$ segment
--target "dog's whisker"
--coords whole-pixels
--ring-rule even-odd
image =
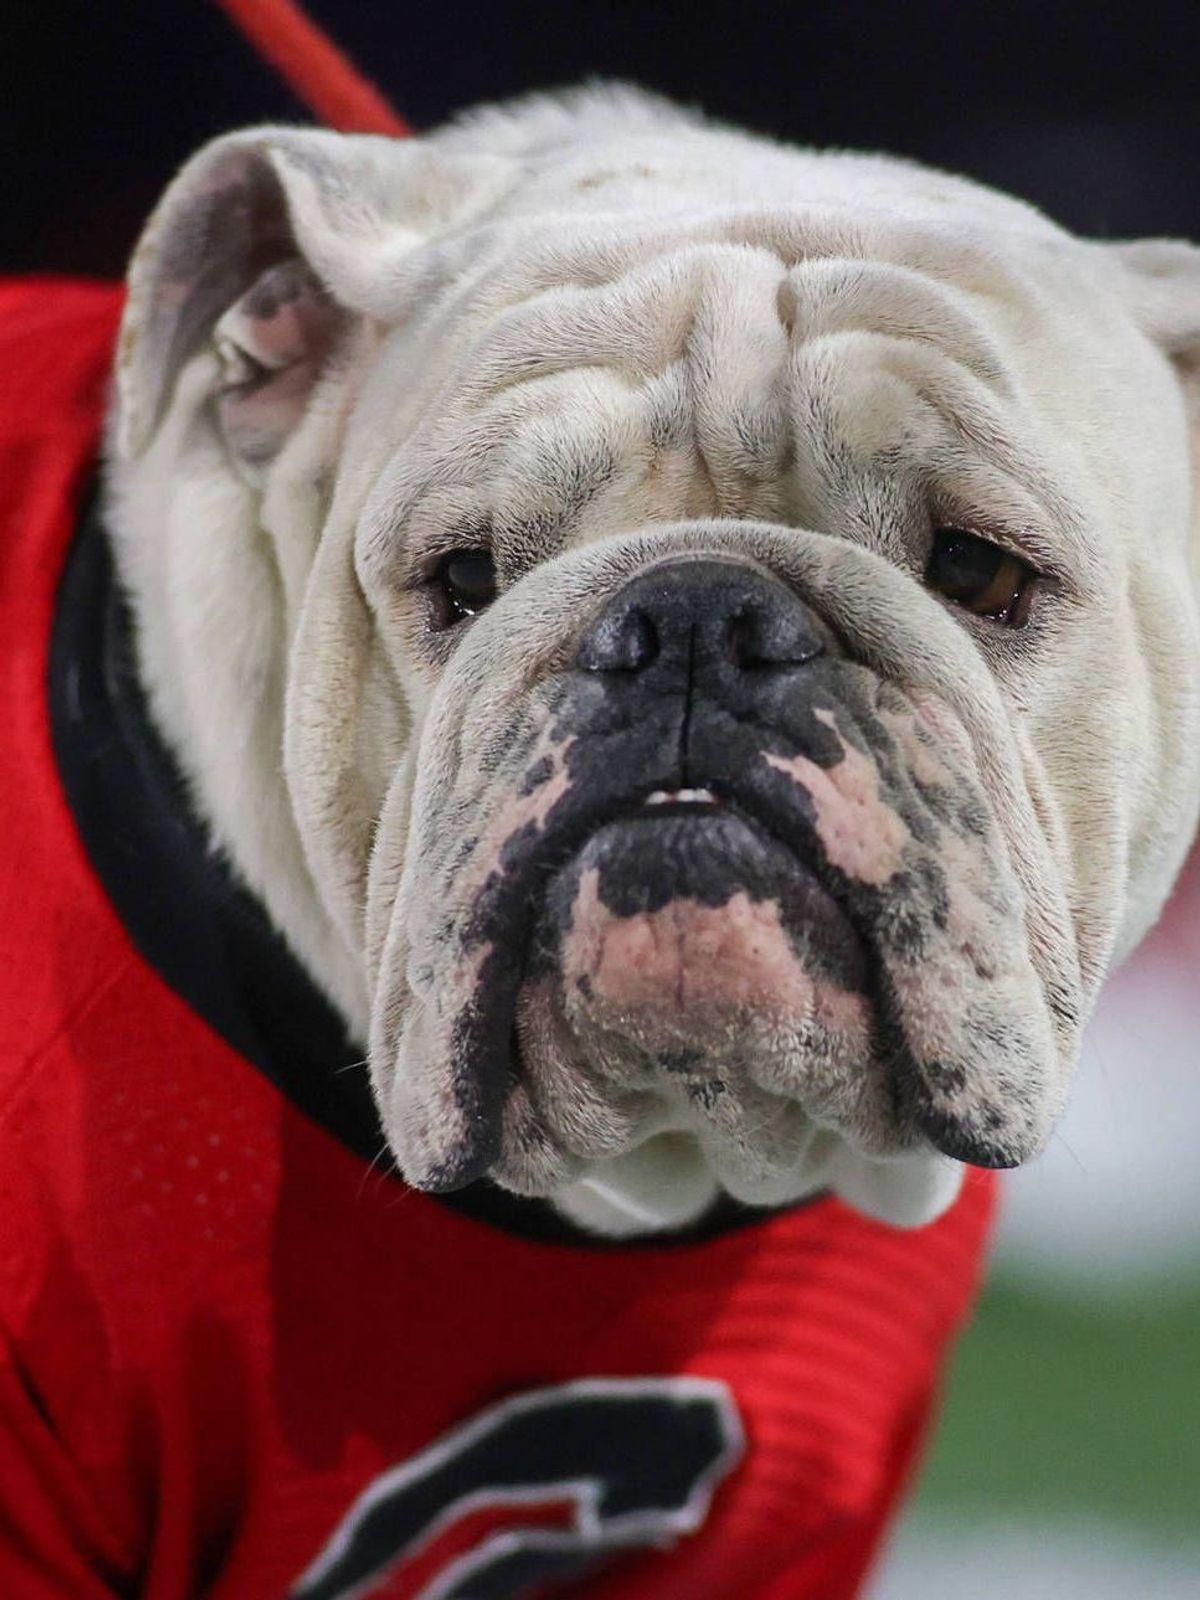
[[[363,1059],[342,1064],[333,1069],[333,1075],[338,1076],[360,1070],[368,1065],[368,1058],[364,1057]]]
[[[389,1142],[386,1137],[381,1140],[379,1147],[362,1173],[356,1193],[356,1204],[361,1202],[367,1184],[375,1177],[387,1177],[393,1172],[399,1175],[399,1170],[394,1153],[391,1149]]]
[[[1084,1161],[1075,1150],[1061,1129],[1057,1127],[1052,1136],[1052,1141],[1061,1147],[1081,1174],[1086,1174],[1089,1169]]]

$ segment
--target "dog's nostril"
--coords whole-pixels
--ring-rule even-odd
[[[650,616],[635,604],[607,614],[589,633],[579,651],[578,664],[583,670],[599,672],[637,672],[652,664],[660,651],[659,635]]]
[[[771,608],[766,612],[752,604],[738,609],[728,620],[723,641],[726,658],[735,668],[748,669],[803,665],[820,655],[824,647],[821,639],[803,617],[795,617],[782,608]]]

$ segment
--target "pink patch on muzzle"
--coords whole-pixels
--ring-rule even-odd
[[[657,1019],[665,1032],[704,1044],[697,1032],[697,1017],[766,1012],[814,1022],[835,1033],[866,1030],[868,1021],[865,999],[824,979],[800,958],[782,923],[776,902],[754,899],[740,890],[716,908],[683,896],[651,911],[620,915],[607,908],[600,897],[598,870],[589,868],[581,877],[563,947],[563,983],[569,1009],[586,1011],[602,1021]]]
[[[829,862],[852,879],[877,887],[885,883],[900,870],[910,833],[902,818],[880,795],[878,773],[872,761],[848,744],[841,760],[832,767],[823,767],[802,754],[788,759],[767,753],[768,764],[787,775],[805,791],[813,804],[815,830]]]

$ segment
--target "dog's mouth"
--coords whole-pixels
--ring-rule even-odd
[[[675,996],[692,981],[711,983],[720,992],[723,976],[711,945],[721,938],[716,924],[735,900],[763,908],[764,917],[775,916],[795,947],[857,994],[868,990],[869,941],[855,925],[852,913],[823,882],[812,857],[741,798],[712,786],[696,785],[673,789],[657,788],[615,806],[599,817],[584,839],[555,861],[531,899],[535,919],[521,980],[553,970],[568,984],[572,962],[568,947],[578,924],[580,886],[593,876],[592,893],[618,924],[638,919],[659,945],[691,918],[707,914],[709,936],[691,949],[690,971],[681,970],[670,990]],[[764,969],[756,999],[768,1008],[774,999],[761,929],[758,942],[743,952],[743,978],[759,963]]]
[[[718,911],[739,894],[761,904],[776,904],[805,945],[816,927],[830,964],[840,954],[843,978],[860,988],[866,979],[866,949],[850,912],[823,883],[814,859],[737,798],[706,786],[654,789],[602,816],[584,840],[554,864],[533,900],[536,928],[524,976],[547,958],[546,937],[555,938],[551,924],[564,913],[563,899],[587,872],[597,873],[598,889],[618,917],[658,914],[667,909],[676,917],[690,904]]]
[[[848,915],[801,854],[746,812],[705,787],[653,791],[599,826],[550,879],[543,893],[525,981],[549,978],[555,984],[563,1010],[593,1068],[614,1082],[654,1081],[665,1063],[685,1062],[693,1076],[753,1075],[756,1068],[739,1060],[765,1030],[808,1031],[828,1023],[834,1010],[854,1013],[856,1050],[869,1049],[864,1020],[873,1008],[867,948]]]
[[[817,900],[844,932],[834,943],[848,950],[853,943],[859,963],[865,962],[869,937],[854,926],[854,915],[825,880],[814,852],[805,848],[803,829],[768,811],[732,785],[715,783],[672,788],[658,787],[620,798],[606,797],[583,820],[544,832],[540,845],[521,866],[513,861],[512,889],[523,896],[527,912],[518,982],[544,973],[547,961],[558,967],[557,953],[546,945],[566,888],[591,869],[604,878],[606,891],[624,914],[650,913],[665,906],[693,902],[718,909],[739,891],[758,901],[771,901],[792,892],[800,925],[807,922]]]

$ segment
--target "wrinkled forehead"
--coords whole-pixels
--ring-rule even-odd
[[[439,528],[464,532],[574,527],[588,508],[596,537],[647,520],[719,515],[768,517],[823,526],[856,514],[872,520],[874,542],[904,542],[915,503],[941,494],[947,518],[1002,516],[1010,526],[1053,526],[1059,548],[1085,526],[1064,471],[1034,424],[1024,379],[1009,356],[1006,322],[1040,313],[1024,307],[1022,277],[982,241],[921,226],[884,226],[819,212],[807,217],[756,213],[673,222],[668,228],[583,226],[479,240],[469,273],[443,252],[441,266],[456,286],[427,299],[423,331],[407,324],[390,359],[411,365],[421,349],[422,393],[410,401],[407,431],[374,495],[368,547],[394,544],[398,529],[419,540]]]
[[[416,252],[397,282],[397,312],[407,324],[420,323],[443,351],[472,352],[476,388],[511,381],[523,362],[545,371],[554,361],[611,360],[637,373],[660,364],[700,317],[719,317],[730,296],[739,310],[765,298],[780,323],[801,338],[881,323],[897,332],[944,341],[948,352],[992,382],[1021,366],[1018,334],[1043,335],[1064,309],[1052,303],[1056,286],[1068,300],[1072,277],[1063,258],[1077,243],[1048,226],[1045,235],[999,230],[967,212],[950,214],[941,222],[876,205],[828,203],[746,207],[682,206],[663,216],[628,205],[610,212],[504,215]]]
[[[636,381],[689,353],[703,357],[713,348],[726,357],[740,344],[747,360],[786,334],[794,342],[861,328],[931,341],[990,384],[1005,385],[1012,365],[987,320],[1038,314],[1022,274],[985,237],[819,209],[809,211],[704,213],[656,225],[631,217],[504,223],[445,243],[432,253],[407,316],[422,319],[441,348],[456,351],[461,403],[471,407],[516,382],[578,365],[611,366]]]

